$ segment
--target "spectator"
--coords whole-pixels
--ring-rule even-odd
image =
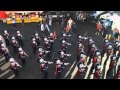
[[[48,20],[49,24],[50,28],[52,25],[52,16],[50,14],[49,18],[49,22]]]
[[[45,31],[45,27],[42,21],[40,27],[42,28],[40,28],[42,32]]]
[[[49,23],[45,23],[45,27],[48,31],[50,34],[51,30],[50,32],[50,28],[48,24]]]
[[[70,28],[68,24],[64,29],[65,29],[67,34],[69,34]]]
[[[16,29],[16,21],[13,17],[12,21],[14,29],[15,27]]]
[[[100,35],[101,25],[99,21],[97,24],[97,30],[96,35]]]
[[[115,40],[119,40],[119,30],[116,28],[115,27],[113,34],[113,36]]]

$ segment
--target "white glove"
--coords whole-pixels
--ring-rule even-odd
[[[69,43],[67,43],[67,45],[72,45]]]
[[[51,51],[45,51],[45,53],[49,53]]]
[[[68,35],[69,38],[71,35]]]
[[[48,64],[53,64],[53,62],[48,62]]]
[[[64,63],[64,65],[69,65],[69,63]]]
[[[67,56],[71,56],[71,54],[67,54]]]
[[[50,42],[54,42],[54,40],[50,40]]]

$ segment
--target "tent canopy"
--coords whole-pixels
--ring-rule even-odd
[[[112,28],[113,31],[116,27],[119,31],[120,33],[120,16],[115,13],[114,12],[112,16],[110,13],[106,13],[108,14],[101,15],[100,18],[101,20],[101,18],[106,19],[110,19],[108,20],[113,21]]]

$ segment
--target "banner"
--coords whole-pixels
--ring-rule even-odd
[[[0,19],[4,19],[8,17],[7,16],[5,12],[6,11],[0,11]]]

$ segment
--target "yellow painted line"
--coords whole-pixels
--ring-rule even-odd
[[[104,64],[106,58],[106,54],[105,54],[102,60],[101,66],[101,70],[103,70]]]
[[[91,68],[92,64],[91,62],[89,66],[88,65],[88,70],[87,71],[84,79],[87,79]]]
[[[8,67],[9,69],[10,63],[8,62],[6,63],[0,67],[1,70],[6,70]]]
[[[72,69],[76,62],[75,60],[74,62],[68,71],[64,77],[64,79],[67,75],[68,77],[68,75]]]
[[[6,57],[2,57],[1,59],[0,57],[0,62],[6,59],[4,58]]]
[[[110,57],[112,56],[110,56],[107,61],[107,63],[105,67],[105,70],[104,79],[106,79],[106,75],[109,68],[110,61]]]
[[[69,79],[73,79],[77,72],[78,68],[77,65],[71,75],[71,78]]]
[[[93,79],[94,75],[95,74],[91,74],[90,79]]]
[[[11,76],[6,79],[13,79],[15,76],[13,73],[12,76]]]
[[[10,70],[6,70],[5,72],[0,75],[0,78],[4,76],[5,75],[10,72]]]

